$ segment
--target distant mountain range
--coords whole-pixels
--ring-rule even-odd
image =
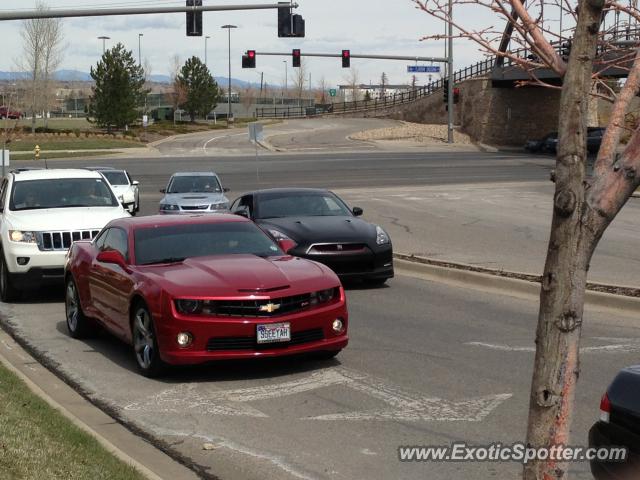
[[[92,80],[89,73],[72,70],[57,70],[54,78],[58,81],[66,82],[77,81],[83,82]],[[11,81],[25,79],[29,77],[28,72],[10,72],[0,71],[0,81]],[[170,83],[170,77],[167,75],[151,75],[149,79],[153,82],[162,83]],[[232,86],[243,88],[250,86],[255,86],[256,84],[233,78],[231,80]],[[228,79],[225,77],[215,77],[215,80],[222,86],[227,85]]]

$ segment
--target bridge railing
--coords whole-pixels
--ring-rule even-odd
[[[326,114],[343,114],[382,110],[399,105],[410,103],[422,98],[441,92],[444,87],[444,81],[439,79],[424,86],[400,93],[395,93],[375,99],[333,103],[328,105],[324,105],[320,108],[302,107],[260,108],[256,110],[256,117],[273,118],[303,117]],[[496,58],[488,58],[477,63],[454,72],[453,77],[455,84],[470,78],[476,78],[491,73],[497,67]],[[509,52],[521,58],[532,58],[531,50],[523,48]],[[564,48],[565,44],[569,39],[552,42],[552,46],[559,52]],[[516,62],[511,57],[505,57],[501,66],[506,67],[517,66]],[[640,36],[640,28],[632,30],[631,35]],[[628,38],[630,30],[625,30],[625,34]]]

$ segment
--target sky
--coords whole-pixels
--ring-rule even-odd
[[[299,47],[303,53],[340,53],[342,49],[350,49],[352,54],[401,55],[439,57],[444,56],[444,40],[419,41],[422,36],[444,32],[445,25],[416,9],[411,0],[298,0],[299,8],[294,11],[306,19],[306,38],[277,38],[277,10],[204,12],[203,33],[211,37],[207,41],[207,63],[214,76],[226,78],[228,71],[228,31],[220,28],[223,24],[233,24],[239,27],[231,32],[231,61],[232,77],[259,84],[261,71],[268,85],[283,85],[286,71],[290,85],[292,77],[291,57],[258,56],[256,70],[241,68],[241,56],[247,50],[270,52],[287,52]],[[63,19],[64,55],[60,68],[86,72],[98,61],[102,51],[102,41],[96,37],[108,35],[107,48],[121,41],[137,58],[139,33],[143,34],[141,44],[142,62],[150,65],[152,74],[169,74],[173,58],[178,55],[182,62],[194,55],[204,60],[206,38],[185,36],[185,13],[74,18]],[[352,70],[341,68],[340,58],[307,58],[305,60],[314,89],[323,77],[329,87],[347,83],[354,70],[361,83],[379,83],[382,73],[386,73],[391,84],[410,84],[412,74],[407,73],[407,66],[416,62],[402,61],[351,59]],[[53,9],[60,8],[139,7],[184,5],[184,1],[166,0],[75,0],[46,0],[47,5]],[[2,48],[0,52],[0,71],[15,71],[22,50],[21,21],[2,21]],[[466,40],[457,40],[454,47],[455,68],[463,67],[484,59],[474,44]],[[472,6],[464,6],[453,12],[462,20],[481,26],[496,20],[487,12],[471,11]],[[36,0],[0,0],[0,11],[28,10],[35,8]],[[204,5],[272,4],[278,1],[242,0],[204,0]],[[417,74],[419,85],[429,82],[428,74]]]

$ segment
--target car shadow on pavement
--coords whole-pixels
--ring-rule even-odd
[[[340,359],[322,359],[312,354],[274,358],[255,359],[245,360],[229,360],[210,362],[203,364],[183,366],[168,366],[165,374],[153,380],[168,384],[247,380],[255,380],[285,376],[301,373],[306,373],[325,368],[341,365]],[[79,343],[84,353],[96,353],[117,366],[134,374],[139,375],[132,348],[103,329],[99,329],[93,337],[74,341]],[[56,329],[61,335],[69,336],[65,320],[61,321],[56,324]]]
[[[344,280],[342,283],[344,288],[347,292],[351,290],[384,290],[390,288],[390,285],[387,283],[382,284],[378,283],[364,281],[354,280]]]

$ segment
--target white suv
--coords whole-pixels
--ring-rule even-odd
[[[39,170],[13,171],[1,181],[0,189],[0,299],[6,302],[16,298],[23,289],[50,282],[62,282],[66,252],[74,240],[91,239],[112,219],[129,216],[117,198],[109,184],[100,173],[82,169],[57,169]]]

